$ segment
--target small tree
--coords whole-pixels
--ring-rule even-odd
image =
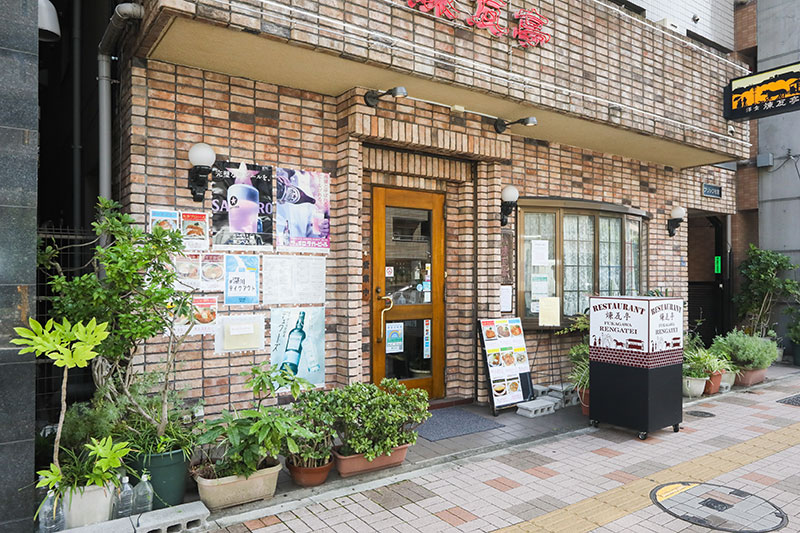
[[[763,250],[751,244],[747,259],[741,263],[739,270],[744,279],[739,293],[733,299],[738,308],[739,317],[743,320],[746,330],[753,335],[766,337],[772,323],[772,312],[775,305],[778,301],[788,298],[798,298],[800,294],[800,285],[797,281],[780,277],[783,274],[799,268],[786,255],[770,250]]]

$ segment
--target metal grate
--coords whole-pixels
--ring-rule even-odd
[[[38,236],[44,245],[53,245],[63,250],[59,255],[59,260],[68,278],[89,272],[90,268],[86,265],[91,256],[90,246],[80,246],[91,242],[96,236],[93,232],[68,228],[39,228]],[[37,426],[40,427],[57,422],[60,406],[60,390],[63,373],[62,369],[55,367],[48,358],[36,358],[36,412]],[[67,394],[67,402],[86,401],[95,393],[90,367],[70,370]],[[50,318],[53,293],[48,283],[48,273],[38,270],[37,275],[36,319],[40,321],[45,321]]]
[[[776,402],[795,406],[800,406],[800,394],[796,395],[779,400]]]

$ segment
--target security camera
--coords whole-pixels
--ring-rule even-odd
[[[728,125],[727,129],[728,135],[733,136],[736,134],[736,130],[734,126],[732,125]]]

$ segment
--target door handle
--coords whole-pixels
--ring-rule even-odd
[[[381,325],[379,334],[376,342],[380,343],[383,341],[385,329],[385,313],[393,308],[393,300],[391,296],[383,296],[378,298],[378,300],[384,300],[384,304],[388,299],[389,305],[388,307],[385,306],[381,311]]]

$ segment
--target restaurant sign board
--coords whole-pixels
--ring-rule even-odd
[[[774,115],[800,109],[800,63],[794,63],[759,73],[733,79],[724,91],[724,108],[723,115],[725,119],[739,121]]]

